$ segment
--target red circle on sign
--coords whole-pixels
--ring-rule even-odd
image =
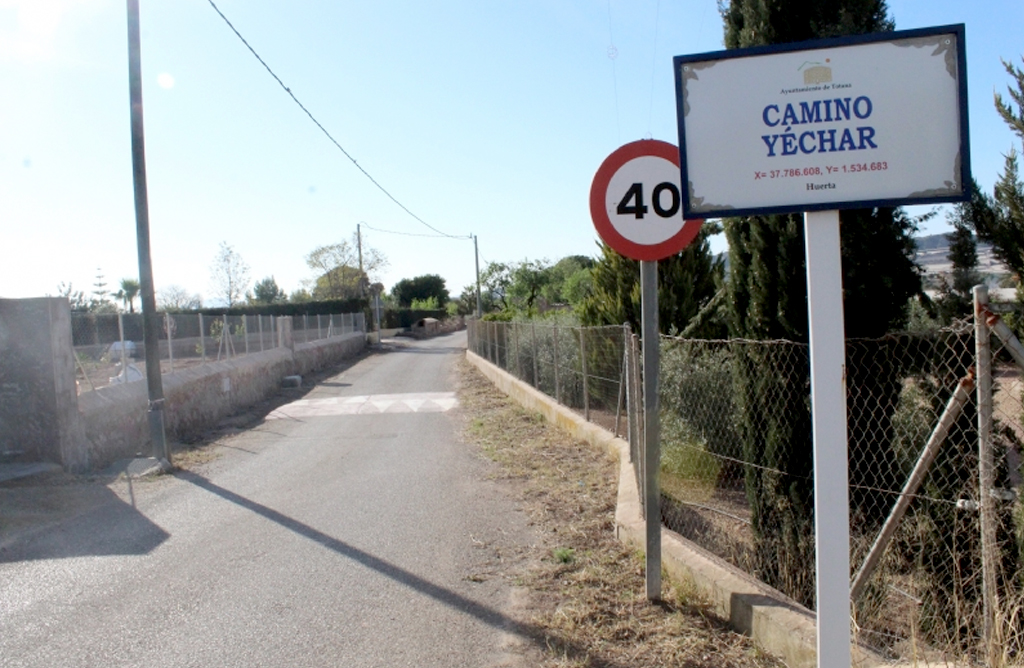
[[[650,261],[660,260],[680,252],[697,236],[703,222],[699,219],[685,220],[679,231],[669,238],[656,244],[644,244],[633,241],[622,235],[612,223],[607,206],[608,188],[615,174],[627,164],[635,159],[645,157],[655,157],[667,160],[678,168],[680,164],[679,151],[676,146],[659,140],[641,140],[621,146],[604,160],[594,177],[590,193],[590,207],[592,219],[598,234],[605,243],[622,255],[632,259]]]

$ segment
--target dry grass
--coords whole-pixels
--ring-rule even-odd
[[[616,540],[613,533],[617,486],[617,464],[604,454],[546,423],[541,416],[527,413],[502,394],[465,361],[459,367],[459,396],[465,419],[464,437],[499,465],[497,475],[513,485],[546,542],[533,548],[532,564],[519,580],[529,593],[531,618],[522,621],[542,631],[548,642],[544,666],[553,667],[774,667],[784,665],[758,649],[750,639],[734,632],[713,615],[707,602],[688,583],[667,583],[664,602],[652,604],[645,599],[643,555],[632,552]]]

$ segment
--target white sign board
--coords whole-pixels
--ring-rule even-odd
[[[682,181],[685,185],[683,216],[696,218],[957,201],[966,200],[970,180],[963,25],[679,57],[675,58]]]

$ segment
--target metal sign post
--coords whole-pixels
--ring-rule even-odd
[[[658,330],[657,261],[640,261],[641,272],[643,364],[644,450],[645,475],[643,485],[646,531],[645,569],[646,575],[646,592],[648,600],[659,600],[661,592],[661,531],[660,494],[658,474],[660,469],[660,433],[658,383],[658,373],[660,361],[660,344]]]
[[[619,254],[639,261],[642,299],[641,329],[643,350],[644,465],[642,482],[646,528],[645,548],[646,596],[652,601],[661,599],[661,527],[659,475],[660,466],[659,369],[658,280],[657,261],[680,252],[697,236],[702,224],[700,220],[685,220],[681,214],[682,193],[679,178],[679,152],[677,146],[656,140],[642,140],[622,146],[605,159],[594,177],[590,195],[591,214],[596,229],[602,240]]]
[[[817,648],[819,666],[838,667],[849,666],[851,661],[849,580],[850,576],[847,421],[845,377],[845,344],[839,211],[805,212],[805,245],[808,294],[814,474],[814,511],[816,538],[816,603],[818,627]]]

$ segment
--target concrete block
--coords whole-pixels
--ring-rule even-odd
[[[73,471],[84,470],[88,465],[86,442],[79,416],[75,375],[75,354],[73,348],[69,305],[66,298],[39,298],[35,299],[0,299],[0,452],[21,451],[27,460],[56,462]]]

